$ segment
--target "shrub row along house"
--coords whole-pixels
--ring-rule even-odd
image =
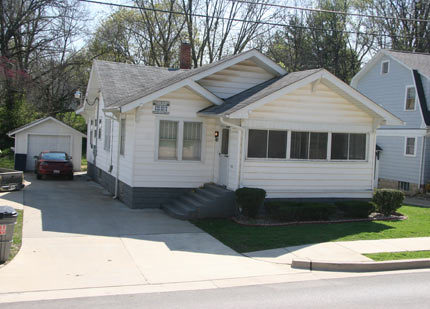
[[[201,205],[222,208],[223,187],[232,190],[242,187],[259,187],[265,189],[269,198],[371,198],[374,182],[376,130],[380,125],[402,125],[401,120],[324,69],[287,73],[284,69],[256,50],[250,50],[195,69],[189,69],[190,59],[188,45],[181,48],[181,69],[175,70],[165,68],[100,61],[94,61],[84,103],[77,111],[86,118],[88,126],[88,170],[90,175],[105,186],[129,206],[134,208],[163,207],[179,217],[221,215],[215,211],[204,214],[195,210]],[[197,196],[187,193],[194,188]]]
[[[430,114],[430,62],[430,54],[380,50],[352,80],[351,85],[367,96],[382,107],[386,109],[404,121],[404,126],[381,126],[377,131],[377,143],[381,150],[379,169],[379,187],[399,189],[413,194],[430,181],[430,142],[429,138]]]

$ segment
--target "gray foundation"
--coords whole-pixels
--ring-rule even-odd
[[[119,181],[118,195],[120,200],[129,207],[134,209],[149,208],[160,208],[161,204],[169,202],[190,191],[191,191],[191,188],[170,188],[148,187],[132,187],[121,181]],[[112,175],[98,168],[91,163],[88,162],[87,175],[102,186],[112,194],[115,194],[115,177]]]

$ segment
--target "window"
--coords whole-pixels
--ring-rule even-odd
[[[265,130],[249,130],[248,139],[248,158],[275,158],[286,159],[287,131]]]
[[[198,122],[184,122],[183,135],[183,143],[182,160],[201,160],[201,153],[202,131],[202,124]]]
[[[407,111],[411,111],[415,110],[416,94],[415,87],[408,87],[406,88],[405,103],[405,110]]]
[[[296,159],[327,159],[327,149],[328,133],[310,132],[291,132],[291,158]]]
[[[108,151],[110,150],[111,132],[111,119],[105,118],[104,139],[104,150]],[[100,137],[100,132],[99,135]]]
[[[332,133],[331,159],[336,160],[365,160],[366,154],[366,134],[340,133]]]
[[[222,128],[221,152],[221,154],[228,155],[229,139],[229,132],[230,130],[226,128],[224,128],[223,130]]]
[[[173,121],[161,120],[159,126],[159,140],[158,159],[170,159],[177,160],[177,145],[178,125],[178,121]]]
[[[126,128],[126,119],[121,119],[120,123],[121,127],[120,145],[120,154],[123,155],[124,155],[125,150],[125,146]]]
[[[410,187],[410,183],[408,182],[399,181],[398,184],[398,189],[401,190],[405,191],[409,191]]]
[[[416,148],[416,138],[414,137],[407,137],[405,143],[405,155],[408,156],[415,156]]]
[[[381,65],[381,74],[388,74],[389,70],[389,61],[383,61]]]

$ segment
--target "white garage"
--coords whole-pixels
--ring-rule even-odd
[[[39,119],[8,133],[8,135],[15,138],[15,154],[26,154],[26,170],[34,170],[34,165],[35,161],[34,156],[38,155],[43,151],[63,151],[72,156],[72,159],[75,171],[79,171],[81,167],[82,145],[82,138],[87,136],[80,132],[60,121],[52,117],[46,117],[48,118]]]

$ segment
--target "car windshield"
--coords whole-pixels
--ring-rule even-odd
[[[47,160],[67,160],[67,155],[64,153],[43,153],[41,156],[42,159]]]

